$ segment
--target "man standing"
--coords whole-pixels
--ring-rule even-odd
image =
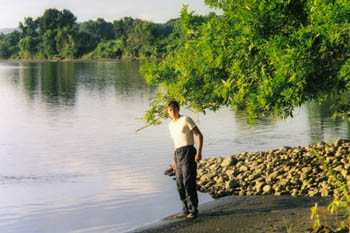
[[[183,207],[183,213],[175,217],[184,217],[187,219],[193,219],[198,217],[198,199],[196,187],[197,163],[201,158],[203,140],[203,136],[202,134],[194,122],[190,117],[180,115],[180,109],[179,104],[175,101],[169,101],[166,106],[167,107],[167,111],[172,121],[169,124],[169,130],[175,146],[174,159],[176,170],[176,179],[177,187]],[[194,146],[194,135],[197,135],[198,152]]]

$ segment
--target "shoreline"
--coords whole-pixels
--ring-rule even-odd
[[[335,228],[340,226],[339,218],[346,217],[338,212],[338,216],[332,215],[326,210],[329,203],[333,200],[333,196],[338,192],[332,180],[322,168],[325,164],[350,183],[350,140],[339,139],[334,143],[319,142],[313,145],[293,148],[286,146],[274,150],[236,154],[224,158],[220,157],[203,159],[198,163],[197,174],[197,190],[207,193],[218,199],[199,206],[200,218],[194,220],[174,219],[175,215],[169,216],[155,223],[133,230],[128,233],[151,233],[172,232],[176,233],[205,232],[211,233],[216,232],[226,233],[233,232],[312,232],[313,222],[311,218],[311,208],[318,202],[318,208],[323,210],[321,218],[321,224],[324,216],[329,226]]]
[[[209,194],[216,198],[233,195],[245,196],[258,195],[268,195],[272,194],[277,196],[286,195],[290,195],[296,197],[311,196],[324,196],[322,197],[332,196],[337,193],[336,186],[332,177],[328,176],[326,167],[346,181],[350,183],[350,140],[344,139],[339,139],[334,143],[326,143],[321,141],[313,145],[293,147],[284,146],[278,149],[266,151],[253,152],[231,155],[224,158],[220,157],[204,159],[198,163],[197,174],[197,182],[198,190]]]
[[[227,233],[234,233],[247,232],[251,233],[264,232],[285,232],[289,229],[293,232],[312,232],[313,220],[310,218],[311,214],[311,209],[317,201],[319,207],[326,207],[331,201],[332,197],[300,197],[267,195],[265,196],[227,196],[199,206],[199,218],[194,220],[174,219],[174,215],[169,216],[159,221],[127,232],[128,233],[160,233],[164,232],[175,233],[182,233],[199,232],[210,233],[214,232]],[[337,224],[336,216],[327,214],[327,220],[331,223]]]

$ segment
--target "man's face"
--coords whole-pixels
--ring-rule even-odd
[[[168,107],[167,110],[167,112],[171,119],[174,119],[178,111],[177,109],[172,107]]]

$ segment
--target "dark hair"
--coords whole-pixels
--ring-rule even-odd
[[[171,108],[175,109],[180,110],[180,107],[178,102],[173,100],[169,101],[168,101],[166,105],[167,108],[171,107]]]

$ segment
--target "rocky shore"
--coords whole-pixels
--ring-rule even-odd
[[[266,195],[270,194],[277,195],[306,196],[310,197],[317,196],[331,196],[337,191],[326,173],[322,168],[321,161],[317,158],[316,153],[320,155],[328,166],[338,173],[350,184],[350,140],[339,139],[333,144],[327,144],[323,142],[303,147],[297,147],[293,148],[286,146],[279,149],[261,152],[254,152],[231,155],[224,158],[220,157],[204,159],[198,163],[198,168],[197,183],[199,191],[209,193],[215,198],[231,195]]]

